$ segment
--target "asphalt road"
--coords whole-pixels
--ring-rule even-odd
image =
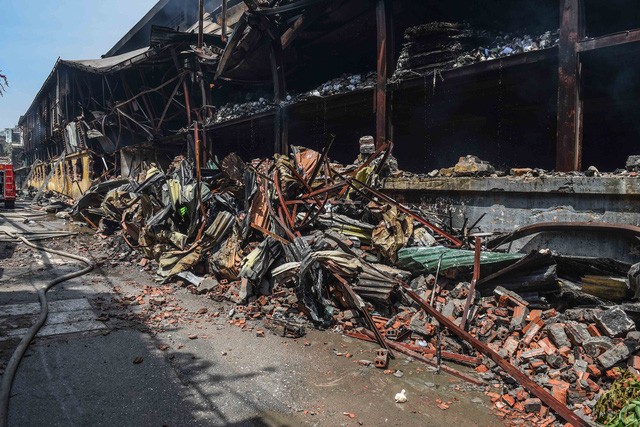
[[[23,232],[49,229],[83,231],[79,236],[48,240],[43,244],[93,258],[100,266],[88,275],[57,285],[49,294],[51,312],[48,322],[31,346],[21,364],[14,384],[10,405],[10,426],[166,426],[253,426],[298,425],[480,426],[499,425],[501,420],[491,414],[489,399],[480,391],[470,389],[468,385],[446,374],[436,375],[424,365],[400,356],[389,367],[402,370],[403,376],[386,375],[380,370],[358,364],[358,359],[374,359],[375,346],[328,331],[309,330],[305,337],[295,340],[278,337],[267,331],[264,337],[256,336],[262,322],[249,320],[242,328],[229,322],[229,304],[217,302],[175,286],[165,288],[164,295],[154,298],[147,293],[160,287],[150,272],[121,256],[112,241],[52,217],[33,217],[25,224],[26,211],[18,211],[8,216],[0,211],[0,228]],[[4,367],[23,331],[37,317],[36,289],[56,275],[76,269],[75,263],[9,242],[0,242],[0,368]],[[402,389],[407,389],[408,403],[396,404],[392,398]],[[448,410],[438,409],[437,399],[451,403]],[[131,304],[138,296],[144,304]],[[350,359],[335,353],[354,355]]]

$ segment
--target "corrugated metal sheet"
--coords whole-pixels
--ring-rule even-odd
[[[398,253],[398,267],[410,270],[415,273],[435,273],[438,265],[438,260],[442,254],[442,261],[441,270],[445,270],[457,267],[469,267],[474,265],[474,252],[470,250],[452,249],[441,247],[410,247],[401,249]],[[481,265],[520,259],[525,255],[522,254],[510,254],[490,252],[481,252]]]
[[[105,72],[119,66],[128,65],[128,63],[134,63],[138,59],[144,59],[146,54],[150,49],[150,47],[145,47],[140,49],[129,52],[119,55],[105,58],[81,60],[62,60],[62,63],[73,67],[82,68],[88,68],[96,72]]]

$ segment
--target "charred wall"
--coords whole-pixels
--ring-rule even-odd
[[[624,167],[628,155],[639,154],[638,143],[640,139],[640,124],[638,120],[640,113],[640,78],[638,71],[640,64],[640,45],[624,45],[602,51],[591,52],[583,57],[583,84],[582,93],[584,105],[583,162],[585,168],[594,164],[599,170],[610,171]]]
[[[424,78],[420,86],[402,89],[393,94],[395,154],[403,168],[417,172],[427,172],[435,168],[451,167],[461,155],[472,154],[503,168],[520,167],[538,167],[553,170],[556,131],[557,73],[556,61],[528,64],[484,74],[442,81],[438,76],[434,85],[432,77]]]

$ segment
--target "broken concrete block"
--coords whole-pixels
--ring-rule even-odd
[[[626,169],[629,171],[633,171],[637,172],[640,171],[640,155],[632,155],[630,156],[629,156],[626,162]]]
[[[565,331],[567,336],[573,345],[580,346],[586,339],[591,338],[591,334],[589,332],[587,328],[584,324],[576,322],[568,322],[565,326]]]
[[[359,143],[360,149],[360,153],[365,159],[375,152],[375,144],[373,136],[364,136],[360,138]]]
[[[599,312],[600,310],[581,308],[576,309],[567,309],[564,313],[564,317],[568,320],[576,321],[581,322],[594,322],[596,312]]]
[[[529,175],[533,173],[533,169],[529,168],[514,168],[510,169],[510,175],[518,177]]]
[[[456,304],[452,301],[448,301],[444,308],[442,310],[442,314],[446,317],[452,317],[456,309]]]
[[[546,356],[546,362],[553,368],[557,369],[561,368],[564,364],[564,359],[559,355],[555,353]]]
[[[562,347],[570,347],[571,345],[564,328],[564,324],[560,323],[554,323],[546,326],[546,328],[551,339],[555,346],[559,348]]]
[[[610,337],[602,336],[600,337],[592,337],[584,340],[582,346],[586,354],[592,357],[596,357],[602,353],[610,349],[614,344]]]
[[[578,373],[582,373],[586,372],[588,367],[588,363],[586,361],[582,360],[576,360],[574,363],[573,367],[574,371]]]
[[[218,288],[221,284],[215,278],[211,277],[206,277],[202,280],[198,286],[198,292],[201,293],[206,293],[211,292]]]
[[[600,174],[598,169],[594,166],[589,166],[589,168],[585,171],[585,175],[589,177],[599,176]]]
[[[452,177],[454,174],[454,168],[442,168],[441,170],[440,168],[439,174],[443,177]]]
[[[247,297],[252,295],[253,293],[253,287],[251,283],[250,284],[247,278],[242,278],[241,280],[239,296],[240,301],[244,301]]]
[[[541,404],[541,400],[537,398],[529,398],[524,401],[524,407],[526,412],[529,413],[538,413],[540,410],[542,405]]]
[[[424,331],[426,323],[423,312],[417,312],[417,313],[413,315],[410,321],[409,328],[416,331]]]
[[[595,321],[600,330],[610,337],[619,337],[623,336],[628,332],[635,329],[635,324],[620,307],[614,307],[596,314]]]
[[[606,369],[612,368],[615,364],[627,359],[630,355],[629,349],[625,343],[619,343],[613,347],[603,353],[597,358],[601,365]]]
[[[480,176],[487,176],[492,174],[495,172],[495,168],[488,162],[482,160],[475,156],[471,155],[468,155],[464,157],[460,157],[458,163],[454,167],[454,171],[455,175],[462,176],[473,176],[471,175]]]

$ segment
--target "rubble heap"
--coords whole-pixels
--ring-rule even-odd
[[[243,103],[229,103],[217,109],[210,124],[216,124],[230,121],[235,119],[254,115],[273,110],[276,108],[274,103],[263,98],[258,99],[260,100]]]
[[[438,22],[430,23],[408,28],[405,32],[405,41],[398,61],[396,75],[399,76],[409,71],[424,72],[435,69],[444,69],[451,68],[459,56],[469,49],[469,46],[478,45],[473,41],[473,33],[468,27],[460,23]]]
[[[229,103],[216,109],[213,118],[208,124],[218,124],[241,118],[248,117],[262,113],[276,110],[280,106],[282,107],[304,101],[312,98],[322,97],[352,92],[357,90],[375,87],[376,80],[376,72],[369,72],[360,74],[344,75],[328,81],[322,84],[316,88],[303,93],[292,93],[287,95],[283,100],[278,103],[261,97],[259,99],[242,103]]]
[[[501,33],[497,34],[472,28],[465,24],[445,22],[433,22],[408,28],[405,32],[403,47],[397,65],[393,80],[397,80],[413,75],[420,75],[428,73],[434,70],[444,70],[508,56],[520,53],[549,48],[558,44],[558,31],[548,31],[536,37],[524,34],[518,35]]]
[[[369,73],[346,75],[346,74],[334,79],[328,81],[322,84],[315,89],[295,96],[293,98],[294,102],[299,102],[312,97],[317,97],[334,95],[342,93],[346,93],[361,89],[374,87],[376,83],[376,72],[369,72]]]
[[[352,336],[376,342],[381,346],[374,365],[384,369],[395,350],[486,388],[500,416],[547,426],[576,415],[589,417],[600,396],[620,373],[615,368],[640,369],[640,335],[628,313],[636,304],[616,305],[607,299],[630,300],[637,291],[637,282],[625,278],[633,267],[617,262],[595,266],[546,251],[523,254],[492,251],[418,207],[406,207],[376,189],[380,178],[397,173],[389,144],[376,149],[371,137],[361,139],[361,154],[352,165],[341,165],[328,160],[329,144],[321,153],[302,147],[292,147],[292,153],[246,163],[233,153],[211,169],[198,168],[190,159],[178,157],[164,170],[153,164],[136,180],[112,180],[96,185],[73,206],[72,215],[89,223],[103,234],[119,233],[127,244],[153,263],[163,281],[178,280],[188,283],[195,292],[239,304],[229,315],[239,326],[262,318],[265,327],[283,336],[303,336],[306,325],[337,329]],[[461,158],[461,173],[493,172],[475,157]],[[476,376],[461,372],[441,360],[474,366]],[[516,382],[518,372],[527,374]]]
[[[476,48],[459,56],[455,62],[454,67],[458,67],[484,61],[491,60],[516,54],[550,48],[559,44],[559,30],[547,31],[539,36],[523,35],[501,34],[493,36],[486,32],[478,35],[484,39],[484,45]]]

